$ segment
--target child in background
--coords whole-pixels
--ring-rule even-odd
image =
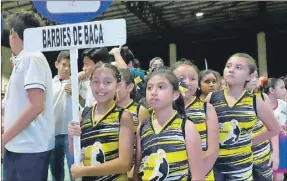
[[[137,129],[141,121],[148,119],[150,115],[147,109],[141,105],[137,103],[132,99],[134,95],[135,91],[134,92],[135,87],[134,80],[130,72],[126,69],[119,69],[119,70],[121,77],[121,84],[120,84],[117,92],[116,101],[117,106],[128,110],[132,115],[133,116],[134,128],[135,135],[136,135]],[[132,181],[133,175],[133,167],[130,172],[128,174],[128,179]],[[135,142],[135,146],[136,148],[136,144]],[[136,138],[135,141],[136,143]]]
[[[274,180],[277,181],[283,181],[284,179],[284,173],[287,173],[287,136],[286,132],[287,108],[285,100],[284,102],[283,100],[286,95],[286,91],[284,82],[282,79],[276,78],[270,78],[264,82],[263,83],[263,90],[268,96],[270,100],[273,110],[274,114],[278,121],[281,129],[280,128],[279,139],[279,165],[278,169],[274,170]],[[273,150],[274,152],[274,147]]]

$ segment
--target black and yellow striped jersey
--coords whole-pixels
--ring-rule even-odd
[[[201,138],[201,142],[203,154],[208,148],[207,126],[206,119],[206,109],[207,103],[205,102],[201,99],[194,96],[189,104],[186,105],[186,110],[185,108],[187,118],[193,122],[196,128],[199,133]],[[210,171],[206,176],[206,180],[214,180],[214,174],[212,170],[210,170]]]
[[[202,149],[204,153],[207,149],[207,134],[206,115],[206,103],[204,102],[200,99],[196,97],[193,97],[190,103],[187,105],[185,110],[186,112],[187,117],[194,123],[196,128],[199,133],[201,138],[202,148]]]
[[[126,107],[127,110],[132,114],[134,125],[134,131],[136,134],[137,130],[139,123],[139,111],[140,105],[133,101],[131,101]]]
[[[217,160],[215,164],[216,169],[222,173],[227,175],[229,179],[248,180],[252,180],[252,168],[253,156],[251,148],[252,142],[252,131],[255,125],[257,119],[256,110],[256,97],[251,93],[245,90],[242,93],[240,97],[234,105],[230,105],[226,97],[226,89],[220,91],[212,93],[211,97],[210,102],[214,107],[218,116],[219,126],[219,134],[220,144],[219,155]]]
[[[82,152],[84,156],[83,161],[84,166],[88,166],[100,164],[116,159],[119,155],[119,142],[120,120],[121,116],[124,109],[117,107],[114,102],[111,107],[102,118],[98,121],[94,120],[95,109],[96,105],[92,107],[86,107],[83,111],[82,115],[81,128],[82,132],[81,137],[81,146]],[[90,181],[94,180],[101,181],[118,181],[127,180],[127,174],[126,173],[122,174],[118,174],[105,176],[83,177],[82,180],[85,181]]]
[[[140,130],[141,152],[142,158],[139,173],[140,179],[145,181],[152,180],[173,180],[177,181],[182,180],[188,180],[191,176],[189,168],[188,159],[185,140],[185,127],[186,119],[182,118],[176,111],[173,115],[165,124],[160,131],[155,130],[153,123],[153,118],[146,120],[141,123]]]

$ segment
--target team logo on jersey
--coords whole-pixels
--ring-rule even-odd
[[[105,156],[104,152],[102,148],[102,144],[99,142],[95,142],[94,144],[85,148],[84,153],[84,157],[83,162],[85,166],[89,166],[101,164],[105,162]]]
[[[139,173],[142,178],[142,180],[157,181],[163,181],[167,176],[169,172],[169,166],[166,158],[166,154],[164,150],[160,149],[157,152],[157,153],[152,154],[143,158]]]
[[[240,133],[241,132],[239,127],[238,125],[238,121],[234,119],[233,118],[230,122],[220,123],[219,124],[220,143],[223,147],[223,145],[230,145],[238,141]]]

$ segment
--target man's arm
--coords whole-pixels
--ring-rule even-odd
[[[10,141],[26,128],[32,121],[36,119],[36,118],[44,109],[45,96],[45,92],[41,89],[28,89],[27,92],[29,101],[27,106],[23,112],[20,115],[13,126],[12,126],[2,135],[2,139],[3,145],[7,144]]]

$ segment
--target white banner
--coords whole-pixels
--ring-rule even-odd
[[[24,31],[24,47],[25,51],[29,51],[33,52],[38,51],[44,52],[49,51],[53,51],[68,50],[72,48],[76,48],[78,49],[99,47],[114,46],[122,45],[126,43],[127,36],[126,29],[126,21],[123,19],[117,19],[113,20],[109,20],[89,22],[72,24],[68,24],[55,26],[50,26],[35,28],[29,28]]]

